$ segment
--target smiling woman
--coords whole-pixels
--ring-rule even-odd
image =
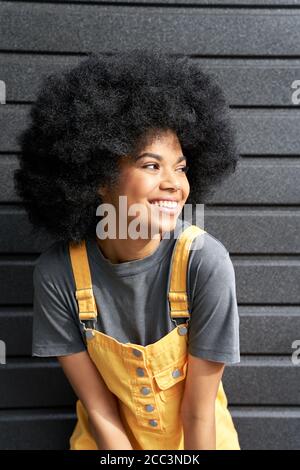
[[[31,111],[31,122],[18,138],[21,148],[20,167],[15,174],[16,189],[23,201],[33,226],[55,236],[57,240],[38,258],[34,271],[33,356],[57,357],[78,398],[76,408],[78,420],[69,441],[71,449],[189,449],[239,449],[238,437],[227,406],[227,400],[221,381],[225,363],[239,362],[239,321],[236,298],[234,270],[227,250],[222,243],[204,230],[178,218],[186,203],[201,204],[225,177],[234,171],[238,160],[234,137],[223,92],[213,80],[187,58],[168,56],[158,49],[151,51],[136,49],[127,53],[117,53],[110,57],[93,54],[72,69],[50,75],[43,82]],[[103,217],[107,209],[112,210],[114,222]]]
[[[120,161],[120,176],[118,181],[113,187],[107,186],[99,189],[104,204],[103,209],[113,208],[115,213],[112,218],[110,214],[97,225],[98,243],[106,257],[113,262],[127,261],[137,258],[137,249],[139,258],[146,256],[157,247],[164,233],[175,229],[176,221],[189,195],[190,188],[185,169],[186,165],[182,163],[186,158],[182,156],[182,149],[176,134],[170,131],[164,131],[145,147],[145,151],[137,156],[127,156]],[[127,205],[131,210],[128,216],[125,206],[120,203],[120,198],[126,194]],[[132,228],[138,226],[142,238],[133,237]],[[132,234],[121,239],[120,232],[124,233],[124,224]],[[106,237],[105,227],[110,234],[109,238]],[[116,220],[121,222],[116,224]],[[137,212],[139,216],[137,221]]]
[[[173,169],[178,156],[185,155],[188,161],[190,192],[186,202],[194,205],[205,202],[207,197],[227,175],[235,171],[238,158],[233,129],[228,112],[228,107],[222,90],[214,80],[186,57],[167,56],[157,48],[153,50],[137,49],[108,56],[92,53],[74,68],[43,78],[37,98],[30,111],[31,123],[19,136],[18,140],[21,148],[20,167],[15,174],[16,191],[23,200],[31,222],[38,231],[45,229],[59,239],[79,241],[95,233],[96,209],[102,201],[100,189],[103,185],[113,190],[120,178],[121,161],[136,157],[147,151],[166,157]],[[181,183],[184,177],[180,164],[171,179],[164,164],[165,184]],[[161,138],[166,132],[173,134],[162,150]],[[147,172],[153,171],[156,182],[162,173],[160,169],[142,169]],[[154,197],[166,192],[160,190]]]

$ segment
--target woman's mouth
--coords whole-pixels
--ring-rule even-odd
[[[164,213],[168,213],[168,214],[172,215],[177,213],[180,207],[179,203],[176,201],[170,201],[162,200],[160,201],[149,201],[150,204],[157,210]]]

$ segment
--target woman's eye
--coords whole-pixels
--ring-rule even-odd
[[[179,168],[182,170],[183,170],[184,173],[188,173],[187,172],[189,168],[188,166],[184,166],[184,167]]]
[[[144,165],[143,168],[148,168],[150,166],[156,166],[156,167],[159,165],[155,164],[146,164],[148,165]]]
[[[185,167],[181,167],[177,169],[182,170],[183,173],[187,173],[187,172],[189,168],[188,166],[183,166]],[[146,164],[148,165],[144,165],[143,168],[148,168],[149,166],[153,166],[158,167],[158,165],[156,164]]]

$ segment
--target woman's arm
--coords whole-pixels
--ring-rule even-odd
[[[127,436],[120,417],[116,398],[108,388],[96,367],[90,357],[87,351],[77,353],[65,356],[58,356],[57,358],[63,369],[74,391],[87,411],[91,430],[99,450],[111,450],[126,449],[132,450],[131,444]]]
[[[225,367],[224,363],[209,361],[188,354],[188,363],[187,374],[184,393],[181,405],[181,415],[184,432],[184,446],[185,450],[189,449],[200,450],[216,450],[215,404],[220,381]]]

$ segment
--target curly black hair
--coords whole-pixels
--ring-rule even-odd
[[[221,88],[210,75],[205,73],[185,56],[168,55],[157,48],[151,50],[136,48],[127,52],[116,52],[110,55],[91,52],[75,67],[43,78],[36,100],[30,108],[30,125],[16,137],[21,149],[19,156],[19,166],[14,175],[15,188],[23,203],[34,229],[43,229],[60,240],[77,242],[94,233],[97,222],[96,209],[101,202],[99,187],[114,185],[119,175],[119,158],[125,155],[134,155],[162,131],[171,130],[177,135],[189,167],[190,194],[186,202],[193,205],[205,202],[205,198],[213,193],[218,184],[228,175],[234,172],[239,158],[236,146],[235,131],[231,123],[227,102]]]

